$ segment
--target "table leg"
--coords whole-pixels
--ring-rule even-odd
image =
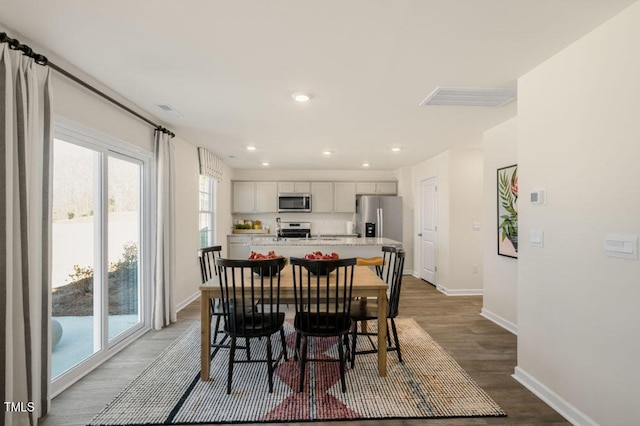
[[[206,381],[210,380],[209,372],[210,370],[210,352],[211,330],[211,319],[209,309],[209,296],[204,292],[202,292],[200,301],[201,307],[201,372],[200,377],[202,381]]]
[[[386,340],[387,326],[387,310],[386,289],[379,290],[378,297],[378,365],[379,375],[384,378],[387,374],[387,364],[386,360],[387,356],[387,344]]]

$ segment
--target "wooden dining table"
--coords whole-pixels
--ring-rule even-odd
[[[377,314],[378,330],[378,371],[380,376],[386,376],[387,372],[386,363],[387,354],[386,345],[387,300],[386,295],[388,287],[386,283],[376,275],[373,269],[367,266],[354,266],[352,297],[359,297],[376,298],[378,302],[378,310]],[[201,381],[210,381],[211,341],[211,329],[210,300],[220,298],[220,288],[218,277],[213,278],[200,287],[201,295],[200,303],[201,307]],[[280,294],[282,299],[294,299],[294,288],[292,267],[288,264],[281,272],[281,281]]]

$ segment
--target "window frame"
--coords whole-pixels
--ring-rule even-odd
[[[96,352],[74,367],[51,380],[51,395],[54,397],[103,363],[116,353],[151,329],[152,283],[153,248],[155,243],[155,232],[156,222],[154,212],[156,208],[156,191],[154,154],[150,151],[66,118],[53,114],[53,137],[100,153],[102,157],[100,168],[105,167],[109,157],[132,159],[142,166],[141,177],[140,229],[139,265],[140,271],[139,289],[140,293],[139,305],[141,322],[137,325],[109,340],[108,333],[104,333],[104,326],[100,331],[101,350]],[[106,266],[107,227],[103,223],[96,246],[100,245]],[[108,310],[100,309],[101,321],[108,323]],[[106,285],[102,290],[103,305],[108,295]],[[106,218],[107,211],[95,212]],[[105,181],[99,191],[107,191]],[[95,271],[106,276],[106,271],[99,271]]]
[[[216,200],[217,182],[215,178],[204,174],[199,174],[198,187],[198,234],[199,248],[203,248],[208,246],[212,246],[216,244],[216,225],[217,204]],[[209,226],[210,230],[206,231],[202,231],[200,218],[201,218],[203,214],[209,214],[210,216]],[[202,209],[202,198],[203,194],[207,194],[209,197],[208,209]],[[202,182],[203,178],[207,180],[207,191],[202,191]],[[203,243],[203,232],[210,233],[210,240],[207,238]]]

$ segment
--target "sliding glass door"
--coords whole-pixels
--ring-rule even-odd
[[[108,159],[108,196],[107,201],[108,213],[107,217],[108,241],[108,335],[110,340],[135,326],[141,322],[139,303],[140,299],[138,249],[140,245],[141,180],[142,170],[141,164],[129,158],[118,158],[111,156]]]
[[[150,154],[146,154],[105,136],[79,130],[67,125],[58,127],[54,141],[52,255],[52,390],[62,389],[92,369],[109,356],[110,351],[146,329],[148,322],[148,246],[149,224],[144,212],[149,209]]]

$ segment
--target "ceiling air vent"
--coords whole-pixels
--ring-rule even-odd
[[[479,106],[500,107],[507,104],[515,99],[517,94],[516,89],[486,88],[466,88],[444,87],[438,87],[426,98],[419,104],[422,106],[441,105],[448,106]]]
[[[157,106],[165,112],[169,114],[177,117],[181,117],[183,115],[182,114],[170,105],[166,104],[158,104]]]

